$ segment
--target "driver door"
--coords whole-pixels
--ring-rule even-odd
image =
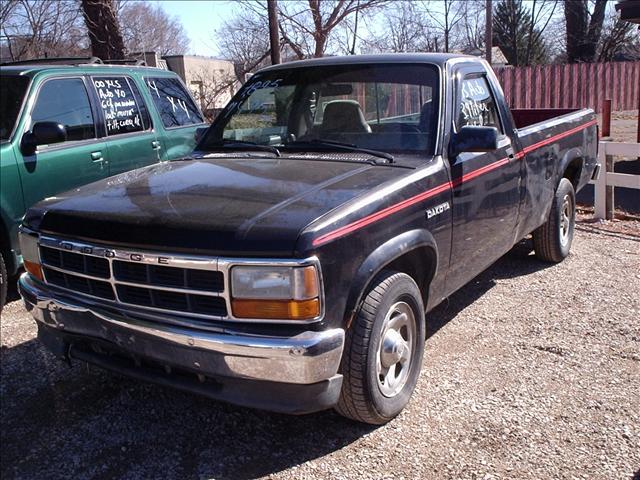
[[[510,137],[506,133],[495,99],[493,88],[485,74],[468,68],[459,70],[452,129],[456,132],[464,126],[493,126],[499,131],[498,149],[490,152],[474,153],[466,152],[449,159],[452,185],[452,218],[453,222],[451,260],[447,283],[449,292],[455,290],[466,283],[505,253],[513,244],[519,207],[521,170],[520,162],[515,155]]]
[[[19,163],[21,181],[26,208],[47,197],[106,177],[108,172],[106,144],[96,136],[95,113],[91,105],[84,79],[80,77],[48,78],[39,87],[30,115],[29,128],[39,121],[55,121],[65,126],[67,133],[67,141],[55,144],[38,146],[34,155],[24,155]]]

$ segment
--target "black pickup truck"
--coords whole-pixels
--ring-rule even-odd
[[[18,284],[26,306],[37,320],[39,339],[61,358],[94,364],[137,378],[184,389],[242,405],[290,413],[304,413],[332,407],[347,417],[372,424],[388,422],[408,403],[421,369],[428,312],[508,251],[517,242],[531,233],[538,258],[557,263],[568,255],[574,231],[575,193],[597,174],[597,125],[592,110],[509,110],[493,72],[485,62],[473,57],[431,53],[315,59],[261,69],[246,83],[205,134],[191,157],[134,170],[46,200],[28,210],[20,233],[26,271]]]

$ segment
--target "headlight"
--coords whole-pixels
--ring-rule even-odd
[[[238,318],[308,320],[318,317],[320,313],[320,285],[318,272],[315,266],[298,267],[276,266],[236,266],[231,269],[231,291],[233,315]]]
[[[38,239],[37,235],[23,230],[19,231],[19,240],[21,252],[23,259],[23,263],[26,271],[34,277],[42,281],[43,281],[43,274],[40,259],[38,245]]]

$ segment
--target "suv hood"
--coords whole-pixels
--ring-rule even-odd
[[[358,162],[260,158],[204,159],[163,163],[118,175],[45,200],[29,210],[24,223],[36,230],[113,245],[124,245],[142,248],[178,251],[196,251],[209,254],[292,255],[299,234],[305,226],[333,209],[372,188],[407,173],[407,169]]]

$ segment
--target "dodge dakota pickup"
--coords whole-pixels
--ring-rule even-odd
[[[536,256],[543,261],[560,262],[568,255],[574,232],[575,193],[598,173],[596,116],[592,110],[510,110],[490,66],[479,58],[444,54],[399,54],[306,60],[269,67],[257,72],[232,99],[188,158],[134,170],[49,198],[29,209],[21,226],[21,249],[26,270],[18,285],[25,304],[37,322],[39,339],[61,359],[90,363],[119,373],[246,406],[290,413],[305,413],[333,407],[344,416],[366,423],[383,424],[398,414],[410,399],[421,370],[429,311],[503,255],[516,243],[531,233]]]

